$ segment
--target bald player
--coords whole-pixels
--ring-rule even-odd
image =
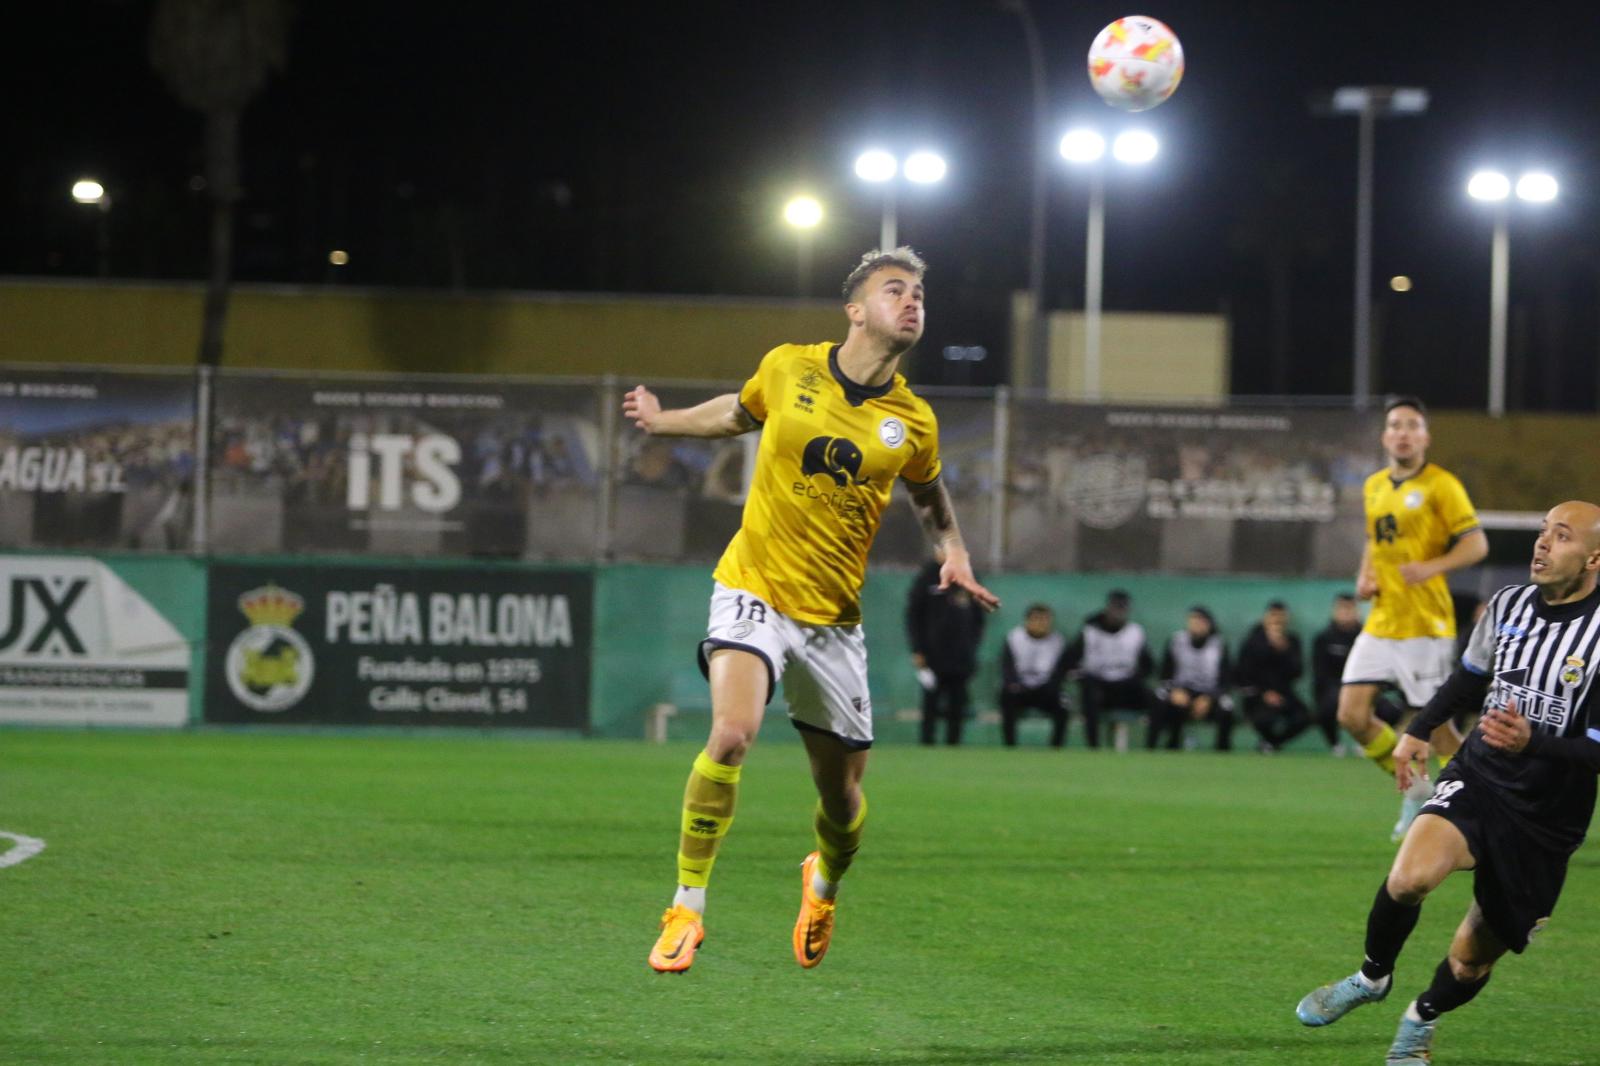
[[[1581,845],[1593,816],[1600,765],[1600,599],[1600,506],[1572,500],[1547,512],[1535,543],[1528,584],[1508,586],[1492,596],[1455,671],[1411,724],[1395,750],[1397,786],[1403,791],[1427,763],[1430,732],[1460,710],[1483,710],[1479,724],[1441,775],[1434,796],[1424,804],[1369,912],[1363,964],[1355,974],[1306,995],[1296,1013],[1306,1026],[1329,1025],[1357,1006],[1387,998],[1396,962],[1427,895],[1455,871],[1474,871],[1473,900],[1429,986],[1405,1010],[1386,1061],[1391,1066],[1430,1064],[1433,1033],[1440,1015],[1468,1003],[1485,986],[1497,961],[1508,949],[1519,954],[1550,919],[1572,854]]]

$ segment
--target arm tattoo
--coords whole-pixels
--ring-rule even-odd
[[[961,535],[948,492],[941,480],[928,488],[915,493],[911,497],[912,506],[927,538],[936,547],[943,547],[952,541],[961,544]]]

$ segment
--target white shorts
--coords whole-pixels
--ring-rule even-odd
[[[736,648],[754,653],[766,662],[769,672],[769,702],[781,678],[792,722],[798,730],[833,734],[849,748],[863,750],[871,746],[873,738],[865,639],[861,626],[827,626],[798,623],[749,593],[717,583],[711,598],[707,637],[699,645],[700,670],[708,675],[708,655],[717,648]],[[785,677],[785,668],[792,663],[797,668]]]
[[[1342,684],[1392,684],[1400,689],[1408,705],[1417,709],[1425,706],[1452,671],[1456,660],[1456,644],[1453,638],[1424,637],[1405,639],[1380,638],[1363,631],[1356,638],[1347,659],[1342,677]]]

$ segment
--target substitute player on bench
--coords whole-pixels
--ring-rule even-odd
[[[989,610],[999,601],[976,580],[940,472],[937,424],[932,411],[896,371],[901,357],[920,340],[924,326],[924,264],[908,247],[868,253],[843,284],[848,332],[843,344],[782,345],[768,353],[743,389],[687,409],[663,411],[653,393],[639,385],[627,394],[623,410],[645,433],[718,438],[764,429],[742,524],[715,569],[708,630],[698,655],[711,687],[712,725],[706,748],[693,763],[682,811],[677,890],[648,961],[659,973],[687,970],[703,937],[706,886],[722,839],[732,822],[740,771],[779,679],[783,678],[791,719],[804,740],[819,801],[813,821],[818,847],[801,865],[802,901],[792,940],[796,961],[807,969],[820,963],[832,937],[837,887],[859,846],[868,808],[860,787],[873,734],[860,598],[867,556],[896,478],[905,482],[924,528],[943,560],[939,587],[960,586]]]

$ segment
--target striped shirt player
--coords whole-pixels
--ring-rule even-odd
[[[624,413],[647,433],[718,438],[762,430],[752,482],[739,529],[715,569],[707,633],[698,655],[711,687],[711,736],[692,767],[681,812],[677,892],[663,919],[648,965],[663,974],[688,970],[702,938],[706,888],[721,840],[731,825],[742,764],[777,685],[782,678],[791,718],[805,742],[819,799],[813,821],[818,847],[801,865],[802,903],[791,937],[796,960],[805,969],[819,964],[831,941],[837,885],[858,848],[868,808],[860,787],[873,734],[860,599],[867,557],[896,480],[903,482],[941,561],[940,588],[960,587],[989,610],[998,602],[975,578],[940,475],[937,420],[897,371],[900,357],[920,339],[924,323],[924,265],[908,247],[866,255],[843,285],[849,329],[843,344],[781,345],[768,353],[742,389],[686,410],[664,411],[650,391],[638,386],[624,400]]]
[[[1417,921],[1422,900],[1453,871],[1473,870],[1473,902],[1430,986],[1407,1008],[1387,1061],[1393,1065],[1429,1063],[1433,1031],[1440,1015],[1470,1001],[1486,983],[1497,960],[1507,951],[1520,953],[1550,919],[1563,885],[1569,858],[1582,843],[1593,818],[1600,767],[1600,548],[1600,506],[1574,500],[1547,513],[1534,549],[1528,584],[1505,587],[1491,598],[1456,669],[1410,726],[1396,750],[1397,782],[1403,789],[1426,764],[1430,732],[1460,710],[1482,710],[1482,719],[1443,773],[1398,853],[1369,913],[1365,960],[1359,973],[1308,995],[1297,1012],[1306,1025],[1326,1025],[1356,1006],[1387,997],[1396,958]]]

